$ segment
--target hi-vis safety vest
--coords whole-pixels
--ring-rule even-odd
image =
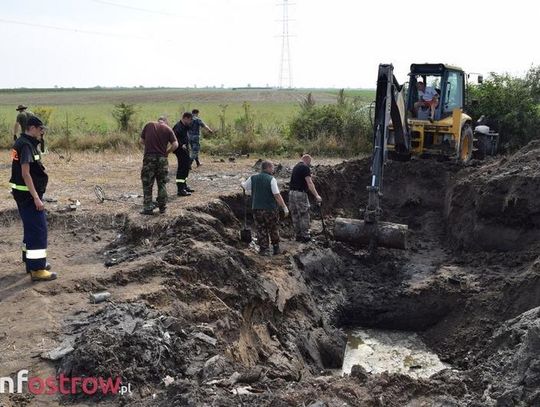
[[[36,190],[40,195],[44,193],[46,189],[48,181],[48,176],[41,161],[41,155],[38,148],[39,140],[33,138],[23,133],[16,141],[13,146],[11,153],[12,163],[12,168],[10,182],[15,199],[28,199],[30,196],[29,190],[22,176],[22,168],[19,160],[24,146],[29,146],[34,160],[29,163],[30,169],[30,174]]]

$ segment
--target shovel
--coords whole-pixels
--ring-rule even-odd
[[[251,230],[247,225],[247,200],[246,193],[244,188],[242,188],[243,192],[244,208],[244,217],[242,229],[240,232],[240,238],[242,242],[249,243],[252,241],[252,235]]]
[[[330,245],[329,239],[325,223],[322,208],[322,204],[320,203],[317,204],[321,220],[322,226],[325,239],[325,247],[329,247]]]

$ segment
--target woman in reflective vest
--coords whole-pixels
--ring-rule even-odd
[[[13,196],[16,202],[23,225],[24,232],[23,241],[23,259],[26,264],[26,269],[31,275],[32,281],[47,281],[56,279],[56,273],[51,272],[46,260],[47,238],[47,223],[42,199],[48,183],[48,176],[41,161],[41,156],[38,147],[45,131],[45,126],[39,118],[32,116],[27,120],[27,129],[14,143],[12,151],[12,169],[10,182]]]

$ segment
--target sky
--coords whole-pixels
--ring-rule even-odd
[[[0,0],[0,88],[29,87],[160,86],[175,87],[234,86],[276,86],[279,82],[281,51],[282,0]],[[487,74],[493,72],[523,75],[532,64],[540,65],[540,0],[454,0],[450,2],[381,0],[289,0],[289,23],[292,78],[293,87],[375,88],[378,63],[393,63],[398,81],[404,82],[411,62],[444,62],[460,66],[467,72]]]

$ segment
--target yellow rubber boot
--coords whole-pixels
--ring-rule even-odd
[[[57,274],[54,272],[52,272],[44,269],[42,270],[31,271],[31,280],[34,281],[49,281],[54,280],[57,278]]]

